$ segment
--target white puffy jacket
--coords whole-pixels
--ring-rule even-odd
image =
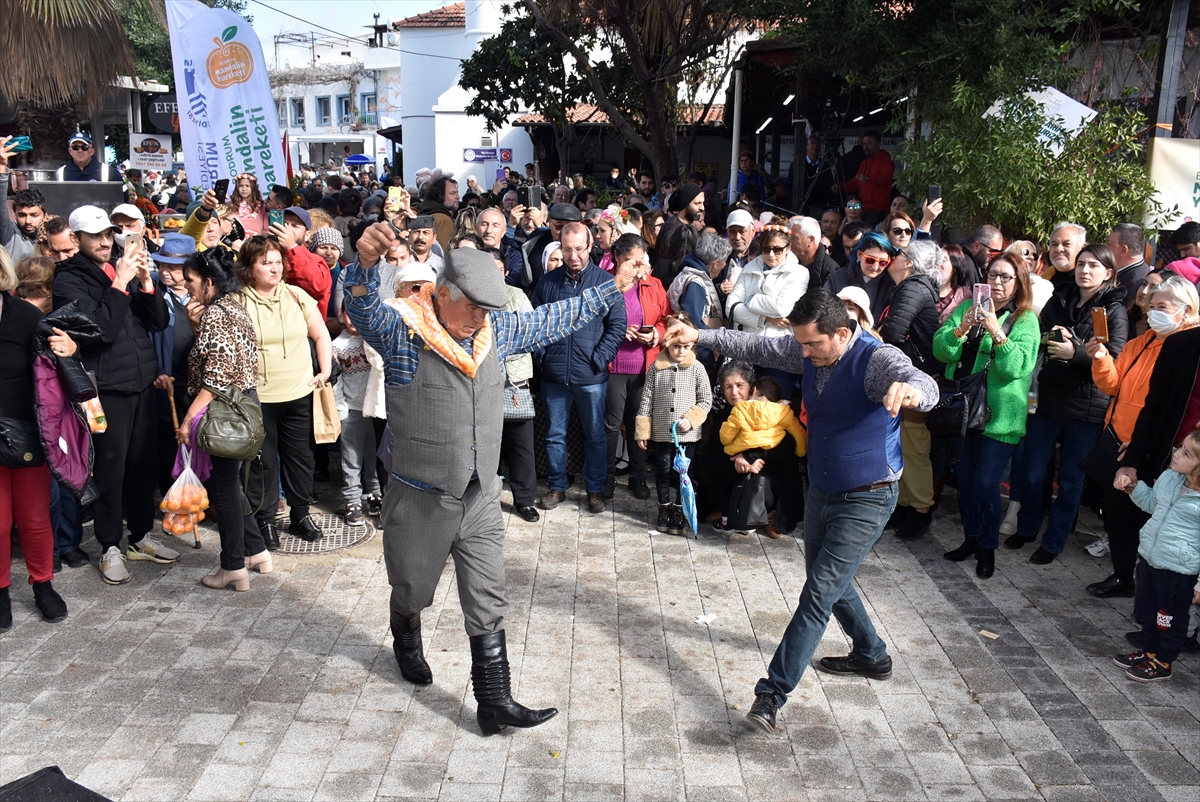
[[[799,299],[807,290],[810,275],[807,268],[799,264],[793,252],[789,249],[782,264],[775,268],[765,269],[761,254],[747,264],[739,276],[726,302],[727,317],[731,325],[744,331],[774,337],[791,336],[791,328],[782,328],[768,323],[766,318],[785,318]]]

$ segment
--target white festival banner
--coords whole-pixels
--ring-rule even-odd
[[[196,0],[171,0],[166,3],[184,157],[189,183],[194,191],[210,189],[217,180],[246,172],[255,175],[264,195],[272,184],[286,183],[286,168],[266,64],[257,35],[246,20],[228,10],[208,7]]]

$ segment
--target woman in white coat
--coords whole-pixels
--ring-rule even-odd
[[[800,264],[790,248],[790,234],[787,226],[770,224],[764,227],[760,236],[761,254],[746,265],[727,299],[726,310],[730,326],[740,330],[772,337],[792,336],[792,328],[787,318],[796,302],[808,291],[809,270]],[[779,381],[784,391],[784,398],[790,398],[797,385],[797,375],[780,370],[759,368],[759,373],[773,376]]]

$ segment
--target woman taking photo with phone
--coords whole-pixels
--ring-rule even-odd
[[[1109,400],[1092,378],[1092,362],[1083,345],[1094,337],[1102,341],[1110,355],[1119,356],[1128,338],[1129,325],[1125,309],[1125,291],[1116,282],[1117,270],[1112,251],[1104,244],[1088,244],[1080,252],[1075,260],[1074,281],[1060,286],[1044,308],[1041,318],[1045,356],[1038,380],[1036,411],[1030,415],[1020,470],[1013,480],[1021,505],[1017,521],[1017,532],[1004,541],[1007,548],[1020,549],[1036,540],[1042,523],[1044,482],[1053,462],[1057,442],[1062,439],[1061,463],[1058,478],[1059,491],[1050,509],[1049,521],[1040,546],[1030,557],[1032,564],[1050,564],[1064,549],[1078,511],[1085,475],[1079,464],[1091,451],[1103,427]],[[1093,321],[1100,321],[1107,332],[1097,331]]]
[[[1002,514],[1000,482],[1014,449],[1026,432],[1028,393],[1041,335],[1037,317],[1033,312],[1029,271],[1025,261],[1004,253],[993,258],[985,275],[991,298],[981,307],[972,296],[960,303],[933,337],[934,356],[946,366],[945,377],[960,380],[988,366],[987,383],[988,422],[983,433],[964,438],[957,467],[959,503],[963,523],[964,543],[943,557],[958,563],[974,555],[977,559],[976,574],[983,579],[992,576]]]

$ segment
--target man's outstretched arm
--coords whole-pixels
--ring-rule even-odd
[[[614,282],[606,282],[602,286],[585,289],[579,297],[543,305],[530,312],[493,312],[490,319],[496,332],[497,356],[502,360],[513,355],[529,352],[561,340],[594,318],[605,315],[614,304],[623,302],[622,295]]]

